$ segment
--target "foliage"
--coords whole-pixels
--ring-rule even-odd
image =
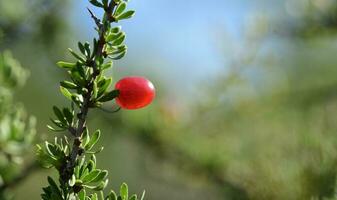
[[[130,199],[134,200],[138,199],[136,195],[128,196],[128,189],[126,183],[121,186],[120,196],[118,196],[112,191],[105,197],[102,190],[108,185],[108,171],[100,169],[96,166],[96,154],[103,150],[103,147],[95,148],[95,146],[99,140],[101,133],[97,130],[91,133],[86,123],[89,110],[93,108],[100,108],[104,103],[112,100],[118,96],[118,90],[111,90],[110,86],[112,82],[112,78],[104,76],[105,71],[111,68],[113,64],[112,60],[118,60],[125,56],[127,48],[124,43],[125,35],[120,26],[115,27],[111,26],[112,23],[130,18],[134,15],[134,11],[130,10],[126,10],[127,2],[119,0],[104,0],[100,1],[94,0],[90,0],[91,4],[104,10],[104,15],[102,19],[98,19],[90,9],[89,12],[96,25],[96,30],[98,34],[98,38],[93,39],[92,45],[88,42],[78,42],[79,53],[69,48],[70,54],[78,61],[72,62],[59,61],[57,65],[68,72],[70,79],[61,82],[60,91],[71,103],[69,108],[61,108],[54,106],[53,109],[55,115],[55,119],[51,119],[52,125],[48,125],[49,129],[55,132],[61,132],[68,131],[71,137],[66,136],[62,137],[56,137],[54,142],[45,142],[44,146],[38,145],[37,155],[43,166],[47,168],[55,168],[58,172],[59,176],[57,182],[48,176],[48,181],[49,185],[43,189],[42,199],[49,200],[76,199],[82,200],[93,199]],[[72,139],[72,145],[68,142]],[[111,60],[106,61],[107,57]]]
[[[32,147],[32,143],[34,142],[35,130],[35,118],[27,116],[25,109],[21,104],[15,103],[13,101],[14,90],[23,85],[28,75],[28,72],[22,68],[20,64],[14,59],[9,51],[0,52],[0,199],[6,199],[8,196],[7,189],[17,183],[27,175],[28,175],[31,170],[35,168],[35,163],[28,163],[25,160],[27,153]]]

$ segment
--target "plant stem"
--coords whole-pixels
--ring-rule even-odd
[[[101,72],[97,68],[96,59],[103,56],[104,45],[106,44],[105,37],[104,37],[110,23],[114,21],[112,17],[112,13],[116,5],[114,1],[112,0],[110,4],[105,10],[105,14],[109,23],[106,23],[104,20],[102,24],[99,19],[97,19],[93,13],[88,9],[97,26],[99,29],[99,37],[97,47],[93,57],[87,62],[89,67],[93,69],[92,75],[85,88],[87,89],[87,93],[83,94],[83,103],[80,108],[80,110],[77,114],[78,122],[76,128],[72,128],[70,132],[74,137],[73,146],[70,152],[68,159],[64,165],[60,170],[60,179],[63,186],[66,186],[72,175],[75,167],[77,158],[81,155],[83,151],[80,146],[81,144],[81,138],[83,133],[86,128],[86,121],[88,114],[90,106],[91,108],[92,101],[91,103],[93,89],[95,80],[99,76]]]

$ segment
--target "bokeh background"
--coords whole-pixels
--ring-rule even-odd
[[[157,98],[151,106],[137,111],[121,111],[115,114],[106,113],[98,110],[90,113],[90,127],[102,129],[104,150],[98,157],[99,165],[109,170],[110,186],[115,189],[123,182],[127,182],[133,192],[141,193],[144,188],[147,192],[147,199],[176,200],[208,199],[217,200],[249,200],[336,199],[337,157],[337,0],[331,0],[172,0],[133,0],[128,4],[137,11],[135,18],[121,24],[127,33],[128,55],[121,61],[116,62],[111,73],[115,80],[127,75],[142,75],[152,80],[157,87]],[[0,50],[9,49],[13,54],[30,73],[26,86],[16,93],[16,100],[23,103],[29,113],[37,118],[37,142],[56,136],[47,131],[46,125],[52,113],[51,105],[61,105],[67,103],[58,91],[58,83],[67,75],[55,65],[56,61],[71,59],[65,49],[76,46],[78,40],[85,41],[94,37],[93,23],[86,9],[89,5],[86,0],[0,0]],[[42,186],[46,185],[46,178],[53,170],[38,170],[13,189],[17,199],[39,199]]]

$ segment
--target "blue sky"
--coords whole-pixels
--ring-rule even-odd
[[[176,86],[186,82],[187,88],[191,89],[198,81],[202,81],[223,70],[225,68],[224,59],[217,44],[225,41],[217,38],[215,33],[219,30],[225,30],[233,38],[239,40],[242,33],[242,28],[246,14],[255,8],[254,1],[242,0],[210,0],[206,1],[196,0],[187,0],[183,1],[177,0],[130,0],[129,7],[137,11],[136,16],[131,20],[122,22],[123,29],[127,32],[127,43],[129,50],[127,57],[122,61],[118,63],[115,72],[117,76],[132,74],[137,74],[149,76],[155,79],[157,78],[167,83],[175,82]],[[83,41],[96,35],[93,29],[93,24],[85,10],[86,7],[92,7],[85,1],[74,1],[73,11],[71,16],[73,27],[76,27],[76,32]],[[101,14],[100,12],[94,9],[96,13]]]

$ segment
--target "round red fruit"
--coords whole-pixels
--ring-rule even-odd
[[[129,77],[125,77],[117,82],[114,89],[119,90],[119,95],[116,99],[116,102],[121,108],[126,109],[131,109],[129,110],[142,108],[150,104],[153,100],[155,96],[155,90],[154,86],[150,81],[143,77],[135,76],[131,76]]]

